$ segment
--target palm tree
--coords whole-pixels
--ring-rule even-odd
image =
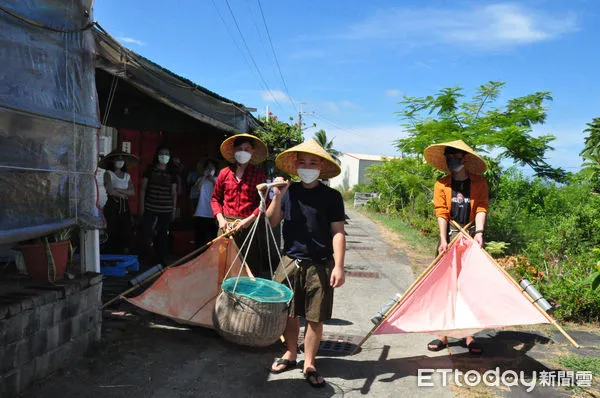
[[[584,133],[588,133],[588,135],[585,139],[585,145],[583,149],[579,155],[585,157],[586,155],[595,157],[600,156],[600,118],[594,118],[591,123],[587,123],[588,128],[584,130]]]
[[[580,154],[584,161],[582,169],[587,176],[587,179],[594,185],[594,189],[598,189],[600,186],[600,118],[594,118],[591,123],[587,123],[588,128],[583,131],[589,135],[585,139],[585,145]]]
[[[325,131],[321,129],[314,134],[314,138],[332,157],[337,160],[337,157],[342,153],[337,150],[333,148],[333,140],[332,138],[329,142]]]

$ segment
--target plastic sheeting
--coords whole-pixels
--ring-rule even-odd
[[[70,2],[46,0],[5,0],[0,3],[0,53],[3,66],[0,70],[0,226],[0,243],[14,242],[42,235],[62,227],[76,223],[85,228],[98,228],[103,224],[96,205],[97,191],[94,175],[97,159],[98,104],[95,83],[94,42],[90,26],[92,0],[74,0]]]
[[[550,322],[524,294],[494,262],[474,240],[461,236],[426,274],[411,292],[406,294],[398,305],[378,327],[374,334],[417,333],[427,333],[462,338],[484,329],[494,329],[508,326],[541,324]]]

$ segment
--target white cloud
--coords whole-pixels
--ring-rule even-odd
[[[390,124],[345,128],[342,126],[333,126],[322,120],[317,120],[317,130],[321,128],[325,130],[329,139],[333,138],[334,147],[338,150],[344,152],[390,156],[399,156],[400,154],[393,144],[393,140],[407,136],[400,125]],[[304,133],[305,138],[311,138],[315,130],[310,130]]]
[[[343,108],[354,109],[360,109],[362,108],[361,105],[357,104],[347,100],[343,100],[338,102],[339,106]]]
[[[397,8],[382,10],[353,26],[347,32],[332,38],[348,40],[379,40],[387,43],[432,44],[450,44],[485,49],[511,47],[549,40],[579,30],[576,17],[569,13],[554,15],[544,11],[528,8],[512,3],[499,3],[482,6],[476,3],[469,8]]]
[[[274,102],[278,101],[279,102],[288,101],[289,99],[288,95],[283,92],[279,90],[272,90],[268,91],[266,90],[262,90],[264,91],[260,91],[260,95],[263,100],[269,102]]]
[[[147,44],[142,41],[134,38],[128,37],[118,37],[117,40],[127,44],[133,44],[141,46],[145,46]]]
[[[389,97],[397,97],[402,95],[402,93],[400,90],[396,89],[388,89],[386,90],[385,91],[385,95]]]

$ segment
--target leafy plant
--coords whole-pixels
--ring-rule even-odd
[[[408,133],[408,137],[397,140],[396,144],[399,150],[406,154],[412,154],[420,157],[426,147],[435,143],[461,139],[478,151],[490,151],[494,149],[501,151],[497,159],[509,158],[521,165],[529,165],[541,177],[545,177],[558,181],[564,181],[566,177],[565,171],[559,168],[553,168],[545,160],[546,152],[552,149],[550,143],[556,138],[551,135],[532,136],[532,127],[545,122],[546,116],[546,102],[552,100],[549,92],[542,91],[508,100],[503,106],[497,107],[493,106],[501,95],[505,82],[491,81],[478,87],[473,97],[468,101],[461,101],[464,96],[462,87],[444,88],[434,95],[423,97],[413,97],[407,96],[399,103],[403,109],[397,113],[405,122],[404,127]]]

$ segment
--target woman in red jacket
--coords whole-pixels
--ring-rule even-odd
[[[446,251],[452,235],[458,231],[450,225],[450,219],[463,226],[470,222],[474,223],[468,230],[478,244],[483,246],[484,232],[488,208],[488,185],[482,174],[487,168],[484,160],[475,153],[473,149],[461,140],[432,145],[425,150],[425,160],[439,170],[446,171],[447,175],[436,182],[434,188],[434,206],[439,228],[439,237],[438,254]],[[428,351],[439,351],[448,346],[448,336],[440,336],[428,344]],[[471,354],[482,354],[482,349],[472,336],[467,336],[466,345]]]

